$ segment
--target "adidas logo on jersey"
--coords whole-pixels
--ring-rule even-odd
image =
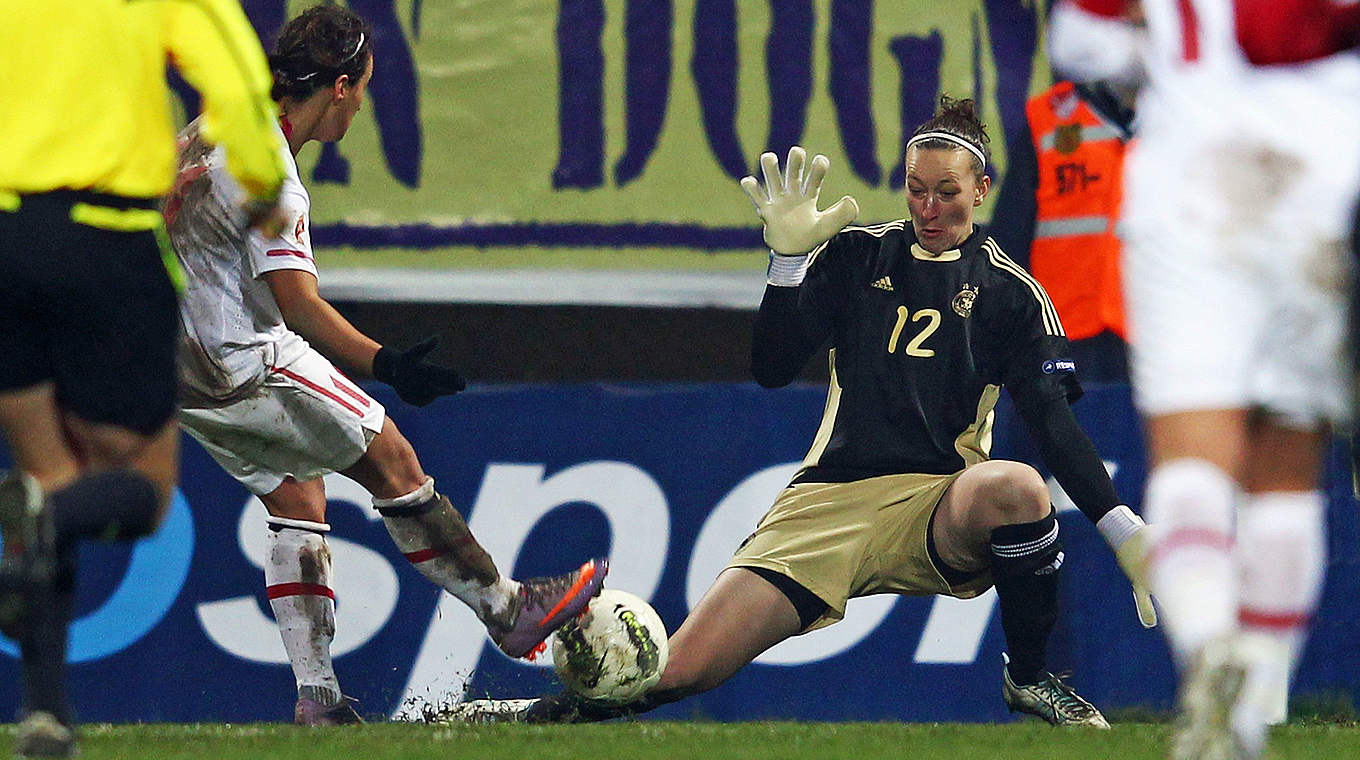
[[[887,275],[871,283],[872,287],[884,290],[892,293],[894,289],[890,279]]]

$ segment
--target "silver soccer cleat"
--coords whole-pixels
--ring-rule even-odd
[[[1171,757],[1175,760],[1244,760],[1255,757],[1259,754],[1248,749],[1233,731],[1232,712],[1242,691],[1246,676],[1245,669],[1235,656],[1229,640],[1219,639],[1206,644],[1185,674],[1178,701],[1177,731],[1173,740]]]
[[[1008,668],[1003,666],[1003,698],[1010,712],[1027,713],[1041,718],[1054,726],[1083,726],[1109,730],[1109,724],[1099,710],[1079,695],[1058,676],[1049,673],[1035,685],[1017,686],[1011,678]],[[1010,659],[1003,653],[1003,663],[1008,664]]]

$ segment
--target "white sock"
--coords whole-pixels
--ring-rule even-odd
[[[391,499],[374,499],[373,504],[383,515],[384,523],[395,544],[408,560],[428,579],[468,605],[484,623],[506,625],[510,614],[516,610],[514,603],[520,587],[519,583],[499,573],[491,559],[473,537],[464,520],[446,499],[435,491],[433,478],[429,478],[417,491]]]
[[[1234,512],[1240,493],[1237,485],[1225,472],[1204,460],[1187,458],[1174,460],[1156,467],[1147,481],[1143,511],[1149,525],[1148,580],[1152,591],[1163,607],[1166,635],[1179,664],[1186,665],[1209,640],[1236,633],[1238,606],[1236,571],[1233,561]]]
[[[1234,721],[1242,731],[1263,736],[1265,725],[1283,723],[1287,716],[1288,684],[1299,655],[1312,615],[1320,598],[1326,563],[1325,498],[1321,492],[1271,492],[1247,495],[1240,513],[1237,533],[1240,598],[1241,653],[1249,668],[1244,696],[1234,714]]]
[[[267,592],[300,692],[303,687],[332,692],[338,701],[340,689],[333,667],[330,650],[335,630],[335,612],[334,595],[331,585],[331,555],[323,535],[330,527],[323,523],[270,517],[269,555],[265,568]]]

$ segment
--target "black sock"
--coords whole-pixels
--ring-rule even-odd
[[[48,496],[58,546],[67,546],[77,539],[108,541],[130,540],[148,535],[155,529],[159,513],[159,501],[155,488],[147,478],[130,469],[116,469],[86,475]]]
[[[1017,686],[1037,683],[1044,669],[1047,640],[1058,615],[1058,573],[1063,560],[1055,511],[1039,521],[999,526],[991,531],[991,569],[1000,604],[1002,625],[1010,655],[1009,673]]]
[[[40,584],[30,590],[29,609],[20,641],[25,689],[25,707],[27,712],[42,711],[50,713],[65,725],[72,725],[72,715],[66,698],[65,667],[68,634],[75,594],[75,563],[74,546],[61,551],[53,582]]]

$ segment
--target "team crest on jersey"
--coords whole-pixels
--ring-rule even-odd
[[[1057,151],[1064,154],[1070,154],[1076,151],[1082,143],[1082,127],[1079,123],[1061,125],[1056,128],[1054,144]]]
[[[962,289],[951,301],[951,307],[955,313],[964,318],[969,317],[974,306],[979,290],[979,286],[970,286],[968,283],[964,283]]]
[[[294,232],[296,241],[302,242],[303,234],[305,230],[305,217],[300,215],[296,223]]]

